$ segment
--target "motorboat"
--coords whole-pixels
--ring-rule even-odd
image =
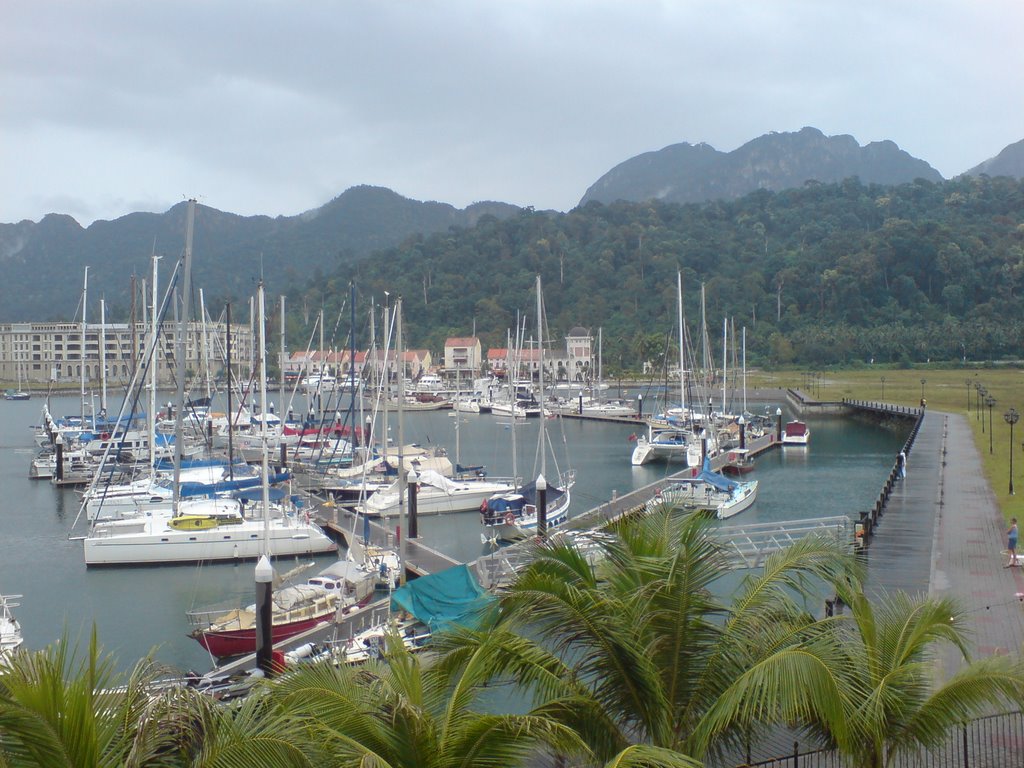
[[[493,494],[506,493],[515,489],[515,483],[509,479],[491,479],[485,476],[462,478],[449,478],[436,471],[427,469],[418,474],[417,515],[429,515],[478,510]],[[355,508],[360,512],[370,517],[393,517],[399,515],[400,501],[404,504],[407,500],[400,498],[401,485],[397,479],[386,488],[379,490]]]
[[[782,442],[783,445],[805,446],[809,444],[810,430],[804,421],[794,420],[787,423],[783,429]]]
[[[11,610],[20,605],[14,601],[21,598],[21,595],[0,595],[0,667],[5,666],[16,649],[22,645],[23,638],[20,624]]]

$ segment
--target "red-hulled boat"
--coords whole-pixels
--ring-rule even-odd
[[[282,642],[321,623],[333,620],[338,611],[367,603],[372,596],[379,573],[351,561],[338,561],[304,583],[287,587],[274,591],[271,636],[274,643]],[[226,658],[255,652],[256,646],[256,624],[257,618],[255,604],[244,608],[195,611],[188,612],[188,616],[193,629],[189,634],[216,658]]]
[[[747,474],[754,469],[754,460],[747,449],[733,449],[728,452],[727,462],[723,466],[721,471],[725,474],[736,476]]]

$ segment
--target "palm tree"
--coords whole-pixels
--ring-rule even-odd
[[[854,559],[830,542],[810,537],[768,558],[761,572],[741,577],[729,569],[723,549],[709,535],[709,522],[695,515],[679,516],[664,509],[642,519],[629,520],[586,544],[554,543],[538,547],[534,561],[520,574],[501,602],[501,619],[490,634],[463,632],[440,642],[440,651],[456,659],[489,645],[489,673],[496,678],[510,676],[537,696],[539,712],[579,732],[599,760],[606,760],[631,745],[647,745],[700,759],[729,750],[739,753],[767,725],[780,722],[814,723],[845,739],[839,667],[847,660],[831,645],[808,631],[817,623],[803,602],[821,584],[856,582],[859,572]]]
[[[94,628],[86,656],[80,660],[65,638],[41,651],[16,653],[0,677],[0,764],[14,766],[76,766],[156,766],[177,764],[175,754],[180,733],[162,726],[170,721],[163,696],[153,694],[153,684],[161,671],[148,659],[141,660],[127,676],[118,673],[110,656],[101,658]]]
[[[479,657],[461,665],[442,664],[428,667],[392,637],[382,660],[362,666],[316,664],[297,669],[271,684],[266,695],[275,712],[305,721],[312,742],[317,743],[325,758],[324,765],[390,768],[443,768],[459,766],[517,766],[546,744],[570,755],[587,751],[579,737],[565,726],[538,714],[491,714],[473,707],[479,704],[486,680],[481,675],[487,643],[478,648]]]
[[[912,597],[899,592],[869,600],[863,593],[844,594],[851,612],[829,622],[831,639],[848,658],[842,668],[853,676],[844,683],[849,728],[845,738],[835,738],[838,748],[859,768],[879,768],[890,764],[900,754],[939,746],[948,736],[950,729],[982,714],[1024,705],[1024,667],[1019,656],[994,656],[970,662],[964,613],[951,598]],[[964,663],[948,680],[937,684],[939,653],[951,648]]]

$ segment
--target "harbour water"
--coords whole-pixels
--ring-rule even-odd
[[[123,669],[151,651],[156,659],[176,669],[208,670],[212,663],[204,650],[189,636],[185,611],[227,601],[253,602],[253,564],[85,569],[80,539],[86,530],[85,518],[76,521],[80,501],[77,492],[27,478],[33,452],[32,425],[39,423],[42,400],[0,402],[0,592],[23,595],[17,612],[28,648],[40,648],[63,637],[85,649],[94,625],[103,649],[115,656]],[[775,449],[759,456],[752,478],[760,480],[758,500],[751,509],[729,522],[759,522],[856,513],[872,504],[906,435],[838,417],[809,418],[811,445],[805,448]],[[641,431],[636,425],[597,423],[567,419],[546,421],[546,431],[562,470],[570,465],[578,472],[570,514],[581,512],[678,469],[661,464],[630,467],[631,434]],[[458,457],[463,464],[484,464],[491,475],[512,474],[512,425],[490,415],[459,414]],[[420,537],[426,543],[460,560],[471,560],[483,554],[480,519],[476,512],[421,518]],[[404,414],[405,441],[444,446],[454,462],[456,417],[450,410]],[[538,422],[532,419],[515,427],[519,475],[535,474]],[[78,397],[54,397],[50,406],[53,414],[78,413]],[[334,556],[320,556],[310,572],[329,562]],[[549,457],[545,474],[553,478],[556,467]],[[279,573],[288,570],[295,562],[277,563]],[[389,432],[397,440],[397,425],[393,418]]]

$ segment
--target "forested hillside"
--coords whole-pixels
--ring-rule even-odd
[[[477,331],[487,345],[502,346],[519,310],[531,313],[534,274],[542,274],[552,336],[578,324],[603,329],[605,366],[609,369],[660,358],[675,325],[676,269],[683,272],[687,324],[696,335],[701,284],[705,286],[708,323],[714,344],[719,345],[723,317],[746,329],[749,362],[821,365],[869,361],[975,360],[1019,356],[1024,332],[1024,220],[1024,181],[983,176],[888,187],[861,184],[857,179],[773,193],[762,190],[735,201],[682,205],[660,203],[588,205],[564,215],[527,211],[503,221],[484,216],[474,228],[415,238],[309,286],[304,295],[292,293],[292,305],[326,306],[328,317],[336,316],[354,278],[362,301],[404,296],[406,339],[440,353],[445,336]]]

